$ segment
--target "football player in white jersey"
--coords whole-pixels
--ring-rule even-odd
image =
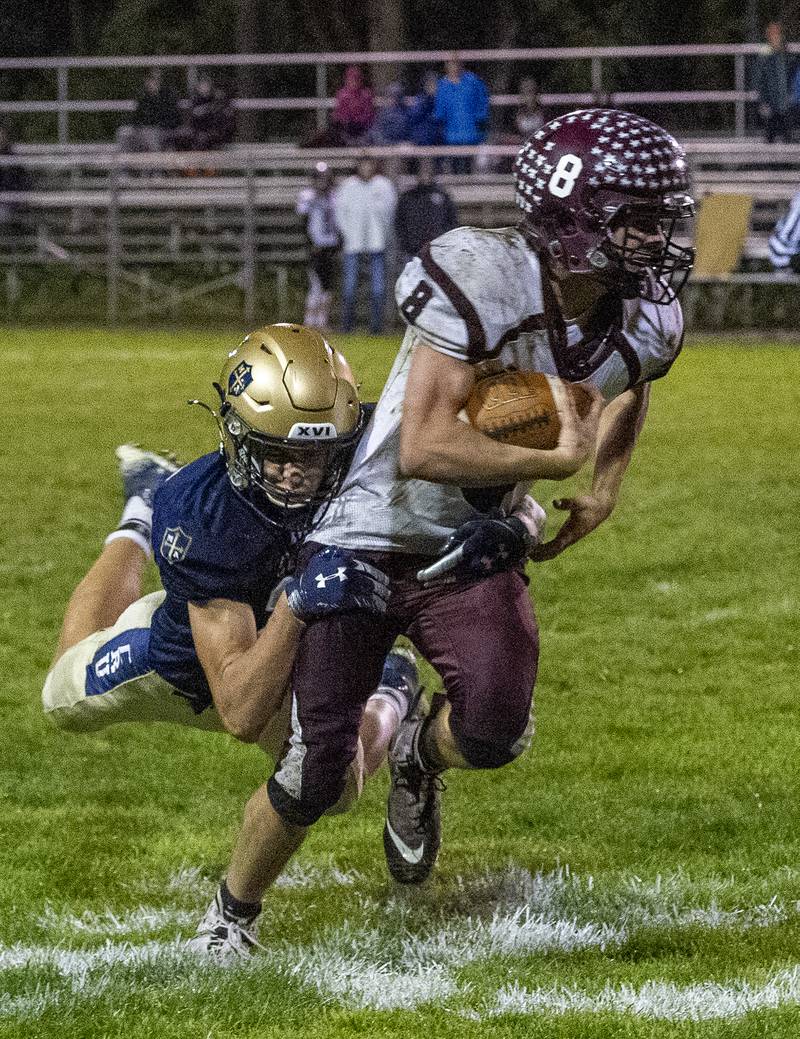
[[[552,542],[534,549],[542,559],[556,554],[594,529],[611,514],[646,411],[650,382],[666,374],[682,347],[683,325],[677,296],[692,266],[693,250],[678,243],[675,232],[693,213],[684,151],[665,130],[632,113],[590,108],[546,123],[521,149],[515,167],[516,199],[524,217],[518,226],[499,229],[458,228],[435,240],[404,268],[395,292],[408,329],[384,390],[337,499],[317,525],[305,550],[311,555],[322,544],[341,545],[386,573],[392,582],[388,612],[372,618],[344,614],[307,625],[293,674],[293,735],[284,759],[267,787],[271,804],[288,828],[306,829],[336,800],[356,745],[360,713],[380,674],[383,659],[398,633],[406,634],[443,677],[445,704],[427,716],[414,708],[398,732],[390,756],[392,780],[383,839],[390,873],[400,882],[419,883],[429,875],[439,849],[439,777],[446,768],[497,768],[519,756],[530,740],[532,695],[538,660],[538,629],[521,565],[537,541],[530,502],[519,513],[520,491],[538,479],[560,480],[574,473],[594,450],[594,474],[589,494],[559,503],[570,515]],[[551,452],[493,442],[459,417],[478,377],[511,368],[543,372],[594,390],[595,403],[584,421],[566,404],[559,445]],[[450,547],[462,543],[461,562],[448,581],[421,582],[416,575]],[[259,899],[264,877],[275,876],[267,846],[245,897]]]

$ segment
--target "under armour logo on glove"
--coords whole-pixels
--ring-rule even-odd
[[[346,567],[339,567],[335,573],[328,576],[319,573],[316,577],[316,584],[318,589],[324,589],[329,581],[336,580],[343,582],[346,580]]]
[[[367,563],[355,558],[344,550],[330,546],[319,551],[311,558],[302,572],[289,579],[285,586],[289,607],[298,619],[305,622],[321,618],[339,612],[362,610],[377,614],[385,614],[389,595],[389,579],[384,573]]]

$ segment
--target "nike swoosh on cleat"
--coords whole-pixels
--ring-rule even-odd
[[[400,853],[403,859],[410,864],[418,864],[422,859],[424,851],[424,841],[418,848],[414,849],[411,848],[396,834],[387,818],[385,824],[386,828],[395,846]]]

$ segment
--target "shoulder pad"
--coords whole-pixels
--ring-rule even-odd
[[[464,227],[449,232],[436,239],[406,266],[396,284],[396,296],[402,317],[430,344],[460,359],[475,362],[492,353],[503,335],[531,313],[542,313],[541,280],[537,258],[515,228],[487,229]]]

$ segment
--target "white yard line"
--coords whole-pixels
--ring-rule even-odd
[[[140,906],[132,910],[116,913],[109,909],[99,912],[87,911],[79,915],[56,911],[49,904],[35,922],[41,930],[67,935],[119,936],[157,932],[167,927],[178,928],[190,927],[197,921],[197,912],[173,908],[159,908],[148,906]]]
[[[618,947],[642,929],[669,931],[687,927],[738,930],[775,924],[797,915],[799,904],[771,901],[739,909],[721,909],[716,902],[736,889],[732,878],[695,884],[680,874],[647,882],[632,876],[605,878],[573,875],[568,868],[537,876],[511,866],[503,872],[456,882],[461,913],[420,933],[410,933],[407,922],[419,918],[419,909],[399,895],[380,903],[369,897],[359,899],[366,925],[343,923],[303,946],[269,938],[266,950],[241,966],[246,971],[279,973],[347,1007],[379,1009],[410,1008],[467,997],[456,972],[466,965],[499,957],[520,957]],[[637,990],[623,986],[592,995],[577,989],[528,990],[515,985],[502,989],[488,1005],[487,1014],[609,1010],[620,1007],[626,1012],[657,1016],[686,1009],[686,1015],[728,1016],[756,1007],[800,1001],[800,966],[774,976],[766,985],[703,983],[683,989],[655,981]],[[116,968],[129,965],[172,975],[177,988],[215,967],[188,954],[179,942],[109,942],[90,949],[55,946],[0,946],[0,971],[53,970],[63,978],[63,987],[48,985],[26,995],[0,997],[0,1017],[38,1014],[67,997],[94,998],[110,985]],[[75,915],[46,908],[37,925],[72,946],[76,937],[140,935],[172,927],[188,934],[199,914],[196,909],[143,906],[120,913],[108,909]],[[300,865],[285,875],[284,887],[320,889],[354,885],[364,878],[332,866]],[[211,883],[190,867],[172,877],[166,887],[177,895],[210,895]]]
[[[726,984],[707,982],[684,986],[661,982],[648,982],[638,988],[624,985],[616,987],[608,985],[598,994],[590,994],[575,988],[557,988],[529,990],[512,985],[500,991],[494,1004],[485,1016],[508,1014],[562,1014],[571,1012],[592,1013],[610,1012],[671,1021],[694,1021],[736,1018],[750,1012],[800,1003],[800,965],[774,973],[761,985],[755,985],[743,980],[735,980]]]

